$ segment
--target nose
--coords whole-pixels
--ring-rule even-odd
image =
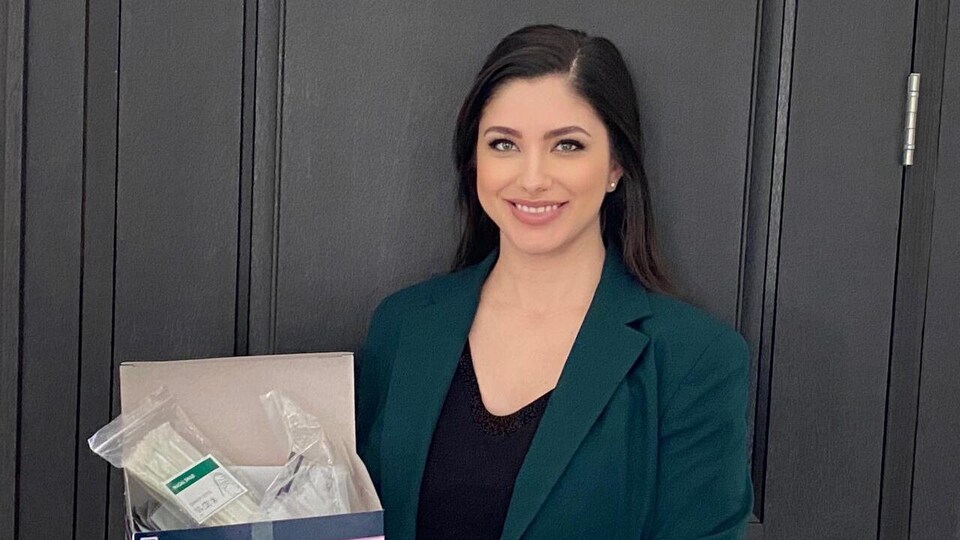
[[[551,177],[546,173],[543,160],[540,156],[535,155],[526,157],[523,161],[523,168],[518,178],[518,183],[521,188],[528,192],[539,192],[547,190],[552,183]]]

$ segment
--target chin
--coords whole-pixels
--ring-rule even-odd
[[[519,237],[515,236],[506,238],[515,248],[519,252],[529,255],[543,255],[555,252],[561,249],[568,243],[557,239],[535,238],[530,235],[520,235]]]

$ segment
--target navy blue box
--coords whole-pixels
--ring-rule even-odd
[[[134,540],[332,540],[383,539],[383,511],[377,511],[257,523],[165,531],[134,533]]]

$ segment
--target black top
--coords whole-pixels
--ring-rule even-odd
[[[514,413],[504,416],[492,415],[483,404],[467,341],[439,416],[428,454],[420,491],[416,529],[418,539],[495,539],[500,537],[516,478],[552,390]]]

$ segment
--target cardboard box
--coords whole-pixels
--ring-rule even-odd
[[[354,389],[353,355],[349,353],[313,353],[151,362],[126,362],[120,366],[121,411],[130,411],[145,397],[165,386],[193,423],[210,440],[229,462],[253,472],[260,468],[268,473],[287,461],[287,449],[268,423],[258,396],[272,390],[279,390],[297,402],[305,411],[318,417],[328,438],[344,440],[348,448],[355,452]],[[383,510],[350,514],[216,527],[135,533],[131,510],[145,494],[133,477],[126,477],[127,514],[128,528],[135,540],[298,540],[306,538],[321,540],[343,540],[359,538],[383,538]]]

